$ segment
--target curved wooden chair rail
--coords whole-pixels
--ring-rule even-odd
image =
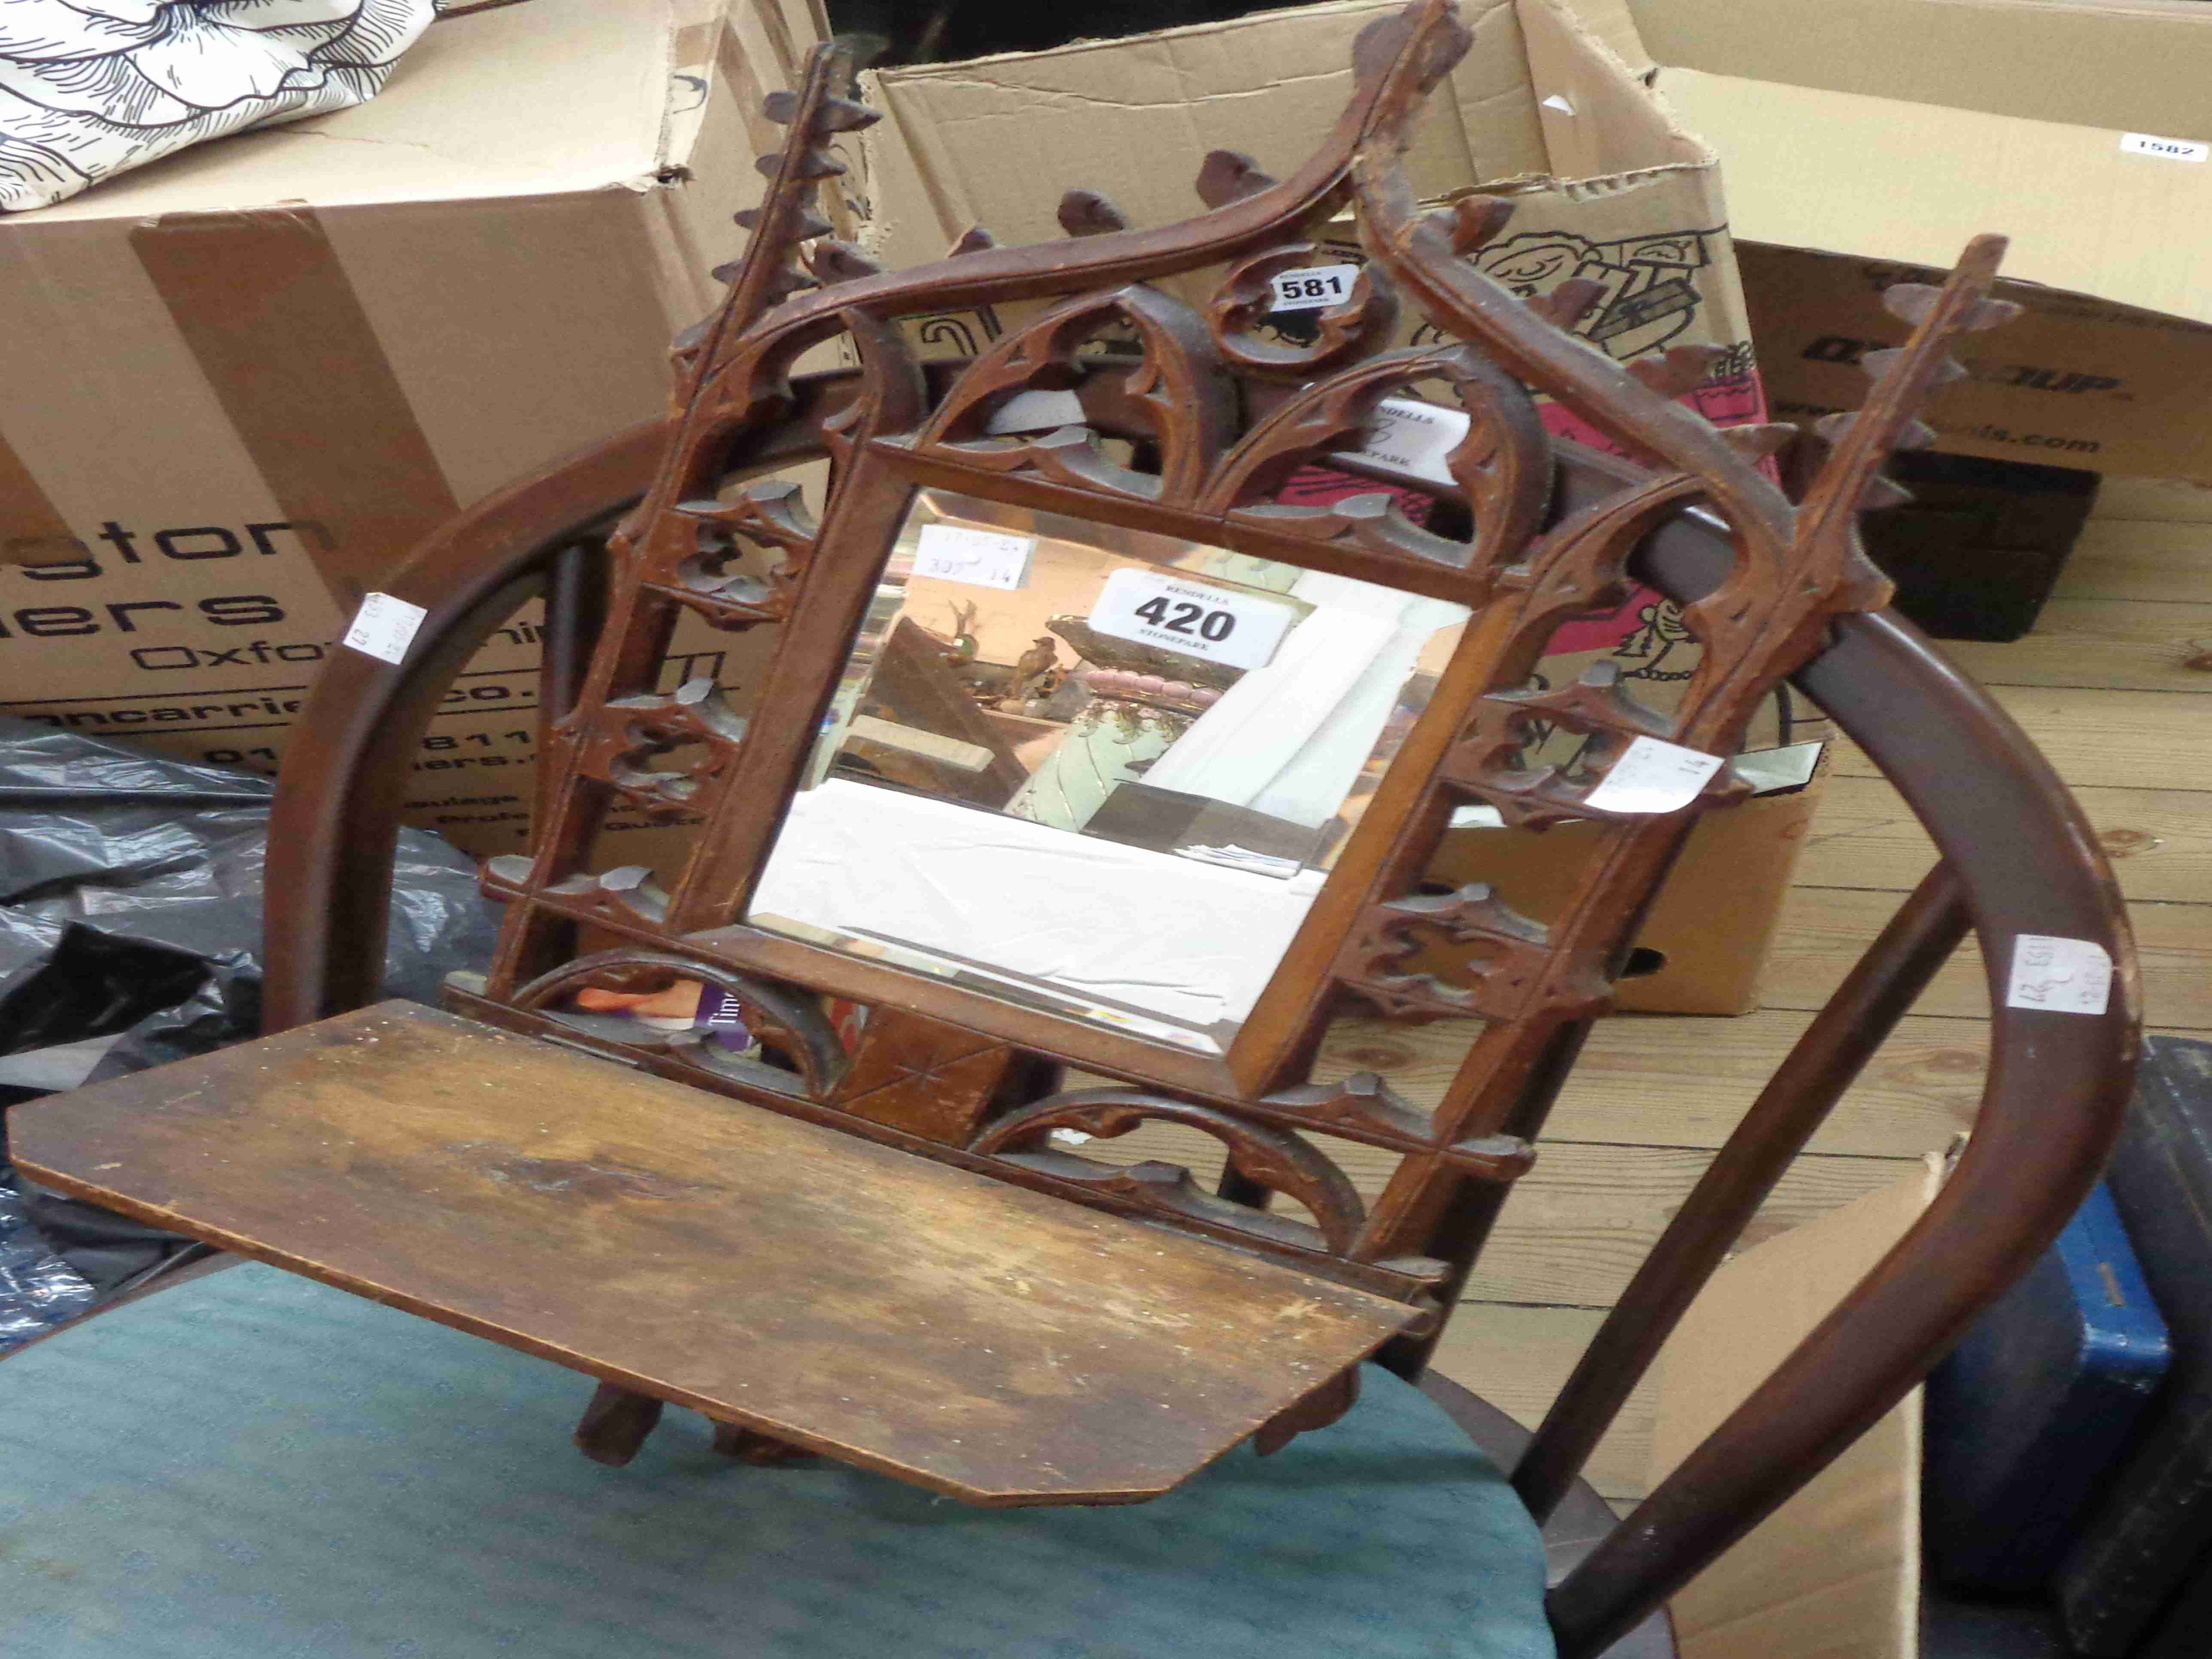
[[[1525,823],[1577,815],[1500,773],[1501,715],[1552,619],[1584,607],[1627,568],[1685,605],[1712,662],[1672,740],[1724,751],[1765,690],[1788,672],[1897,785],[1942,858],[1784,1061],[1643,1267],[1517,1466],[1515,1484],[1539,1519],[1550,1514],[1686,1305],[1790,1161],[1969,927],[1978,934],[1992,987],[1992,1060],[1975,1142],[1923,1221],[1762,1388],[1551,1593],[1552,1623],[1570,1659],[1600,1651],[1785,1498],[1898,1400],[2053,1236],[2099,1173],[2128,1097],[2137,1024],[2131,946],[2118,894],[2078,809],[2016,727],[1907,625],[1880,612],[1887,587],[1858,553],[1854,525],[1891,448],[1919,438],[1912,410],[1945,375],[1948,340],[2006,314],[1988,295],[2000,244],[1978,241],[1949,284],[1903,296],[1917,325],[1803,501],[1790,504],[1755,466],[1778,432],[1723,434],[1672,400],[1701,362],[1626,371],[1554,326],[1572,295],[1538,311],[1484,280],[1463,258],[1501,228],[1504,210],[1484,198],[1421,216],[1395,165],[1413,110],[1468,44],[1444,0],[1425,0],[1361,39],[1356,95],[1321,154],[1280,185],[1224,153],[1199,182],[1212,212],[1183,226],[1131,231],[1095,196],[1063,202],[1064,247],[1000,249],[973,232],[944,264],[886,275],[821,235],[805,199],[832,164],[822,141],[871,117],[842,96],[834,48],[778,115],[793,132],[724,307],[678,342],[678,409],[501,493],[447,526],[387,586],[429,613],[402,665],[339,652],[318,680],[283,772],[270,837],[265,1008],[273,1033],[375,999],[393,843],[415,751],[448,684],[485,635],[527,598],[547,599],[541,753],[540,854],[512,915],[491,1001],[546,968],[524,924],[576,858],[580,733],[655,651],[640,611],[704,514],[755,512],[728,484],[824,454],[839,468],[819,537],[775,527],[799,551],[784,594],[714,602],[733,620],[786,628],[763,708],[736,758],[753,801],[725,781],[661,937],[732,927],[909,489],[919,480],[1206,542],[1476,605],[1518,582],[1516,630],[1482,666],[1477,719],[1430,770]],[[1033,1015],[1012,1044],[1130,1079],[1151,1109],[1282,1110],[1337,986],[1395,995],[1372,968],[1350,970],[1352,927],[1417,877],[1448,799],[1425,777],[1366,818],[1330,884],[1345,939],[1279,975],[1256,1059],[1204,1070],[1086,1039]],[[1498,1020],[1489,1067],[1470,1064],[1452,1121],[1532,1140],[1689,817],[1615,824],[1527,1016]],[[1474,530],[1457,544],[1370,508],[1296,524],[1260,510],[1292,464],[1339,448],[1382,394],[1412,377],[1448,380],[1474,422],[1443,490]],[[1244,331],[1320,211],[1353,200],[1371,259],[1358,303],[1324,314],[1316,345],[1288,353]],[[1345,1271],[1389,1278],[1378,1238],[1432,1257],[1423,1288],[1449,1311],[1521,1161],[1504,1176],[1462,1182],[1439,1215],[1409,1200]],[[2090,1018],[2015,1009],[2005,995],[2014,939],[2057,934],[2102,946],[2119,971],[2108,1012]],[[1072,294],[1077,297],[970,360],[915,366],[890,328],[918,310]],[[992,402],[1039,380],[1079,399],[1084,426],[996,448],[975,441]],[[1524,385],[1565,403],[1637,459],[1633,465],[1543,438]],[[1376,355],[1394,289],[1467,344]],[[1163,301],[1142,279],[1228,262],[1232,274],[1210,320]],[[1073,349],[1109,316],[1141,340],[1151,383]],[[799,354],[838,334],[854,343],[859,369],[793,378]],[[996,1012],[940,1000],[921,1012],[1009,1040]],[[1117,435],[1146,445],[1158,472],[1137,479],[1095,446]],[[1383,1357],[1409,1376],[1423,1367],[1441,1317]]]

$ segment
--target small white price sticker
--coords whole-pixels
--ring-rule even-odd
[[[2212,146],[2204,143],[2130,131],[2120,136],[2119,149],[2123,153],[2140,155],[2188,162],[2204,163],[2212,155]]]
[[[1603,811],[1655,814],[1672,811],[1691,802],[1724,763],[1724,758],[1647,737],[1638,737],[1619,757],[1599,785],[1584,798],[1587,805]]]
[[[1240,668],[1265,666],[1296,619],[1297,611],[1288,605],[1188,580],[1153,570],[1122,568],[1109,574],[1087,619],[1090,626],[1100,633]]]
[[[1454,482],[1444,459],[1466,435],[1471,422],[1464,412],[1409,398],[1386,398],[1378,403],[1357,451],[1344,453],[1342,458],[1376,463],[1428,482],[1448,484]]]
[[[1279,274],[1271,280],[1273,291],[1273,312],[1317,310],[1339,304],[1349,297],[1361,270],[1357,264],[1346,264],[1296,269]]]
[[[2107,1010],[2113,970],[2109,955],[2096,942],[2057,936],[2017,935],[2010,969],[2007,999],[2008,1006],[2100,1016]]]
[[[912,570],[915,576],[933,577],[1001,590],[1012,590],[1022,586],[1035,541],[1030,538],[945,524],[930,524],[921,528]]]
[[[368,592],[341,643],[392,665],[400,663],[427,613],[426,609],[380,592]]]

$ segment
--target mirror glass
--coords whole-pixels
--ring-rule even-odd
[[[1448,659],[1468,613],[1462,606],[1210,547],[933,490],[915,495],[750,910],[752,925],[1206,1054],[1222,1053],[1258,997]]]

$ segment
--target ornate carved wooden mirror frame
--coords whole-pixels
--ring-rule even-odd
[[[1494,197],[1420,212],[1396,166],[1414,111],[1471,43],[1446,0],[1424,0],[1361,35],[1354,96],[1320,154],[1281,183],[1231,152],[1215,152],[1197,183],[1208,212],[1167,228],[1129,230],[1102,198],[1076,191],[1060,204],[1066,245],[1004,249],[972,230],[941,264],[887,275],[837,241],[814,210],[834,136],[875,118],[848,96],[849,56],[821,48],[802,91],[771,105],[790,133],[721,309],[678,342],[675,434],[650,492],[619,529],[599,642],[546,757],[534,855],[493,860],[486,884],[508,908],[495,968],[454,1006],[487,1021],[577,1041],[548,1011],[573,988],[678,971],[723,988],[791,1068],[735,1064],[674,1047],[647,1057],[653,1070],[1085,1202],[1157,1215],[1423,1307],[1449,1303],[1592,1017],[1602,1012],[1636,924],[1699,812],[1741,792],[1724,767],[1689,806],[1658,814],[1611,811],[1589,799],[1628,743],[1644,736],[1712,756],[1733,753],[1759,700],[1821,644],[1831,617],[1883,604],[1888,587],[1858,551],[1855,516],[1888,489],[1878,471],[1892,448],[1928,441],[1912,411],[1954,369],[1948,343],[2010,313],[1988,296],[2002,245],[1978,240],[1944,287],[1891,289],[1892,307],[1917,325],[1906,345],[1869,359],[1877,382],[1802,503],[1793,505],[1759,468],[1787,428],[1717,429],[1676,400],[1709,367],[1698,348],[1624,368],[1570,335],[1576,289],[1526,302],[1483,276],[1467,257],[1501,231],[1511,209]],[[911,499],[925,486],[1218,548],[1468,605],[1477,613],[1255,1007],[1218,1059],[1113,1031],[781,935],[742,921]],[[1705,656],[1677,711],[1662,717],[1601,680],[1538,694],[1522,689],[1555,626],[1620,590],[1628,553],[1663,520],[1694,501],[1724,522],[1735,556],[1728,579],[1685,612]],[[1295,468],[1355,447],[1379,399],[1415,380],[1447,383],[1471,423],[1447,462],[1466,535],[1417,526],[1379,492],[1314,507],[1275,499]],[[1595,818],[1605,826],[1571,902],[1545,926],[1516,915],[1482,888],[1429,896],[1416,887],[1455,806],[1478,801],[1525,826]],[[1401,1017],[1474,1016],[1487,1023],[1435,1112],[1419,1111],[1370,1077],[1309,1079],[1325,1019],[1346,996]],[[776,628],[773,661],[748,720],[704,685],[659,695],[653,675],[684,611],[727,629]],[[1320,224],[1349,204],[1369,258],[1358,283],[1299,346],[1260,334],[1272,277],[1310,258]],[[1145,1118],[1176,1119],[1226,1143],[1231,1170],[1218,1197],[1157,1166],[1119,1170],[1047,1147],[1053,1127],[1115,1133]],[[1650,471],[1616,494],[1560,515],[1535,394],[1560,401]],[[622,803],[686,806],[703,816],[688,860],[665,890],[641,872],[587,867],[598,825]],[[919,365],[900,337],[900,319],[957,307],[1057,297],[1059,303],[962,365]],[[1371,1206],[1299,1130],[1349,1138],[1400,1155],[1396,1173]],[[991,416],[1017,393],[1042,389],[1076,398],[1084,419],[1040,435],[993,436]],[[813,447],[833,469],[818,520],[787,480],[727,491],[723,481]],[[860,363],[854,390],[823,406],[793,390],[800,356],[841,337]],[[1590,737],[1592,761],[1571,774],[1520,764],[1527,726],[1539,719]],[[1472,954],[1470,983],[1448,985],[1401,966],[1422,940],[1442,938]],[[1398,305],[1409,303],[1453,343],[1382,349]],[[1203,315],[1146,279],[1226,267]],[[820,1009],[823,993],[876,1012],[849,1054]],[[1060,1061],[1126,1080],[1127,1087],[1048,1094]],[[1120,356],[1078,350],[1109,321],[1136,344]],[[730,574],[728,556],[750,547],[777,561],[765,577]],[[653,769],[648,757],[682,742],[702,757],[682,773]],[[1267,1212],[1271,1191],[1298,1199],[1315,1224]],[[580,929],[625,942],[578,958]]]

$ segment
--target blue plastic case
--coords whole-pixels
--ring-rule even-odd
[[[2149,1291],[2111,1193],[2101,1183],[2029,1274],[1987,1313],[1929,1381],[1928,1412],[1925,1550],[1930,1571],[1943,1584],[1979,1591],[2009,1593],[2032,1590],[2055,1569],[2084,1510],[2111,1476],[2134,1438],[2172,1358],[2167,1328]]]

